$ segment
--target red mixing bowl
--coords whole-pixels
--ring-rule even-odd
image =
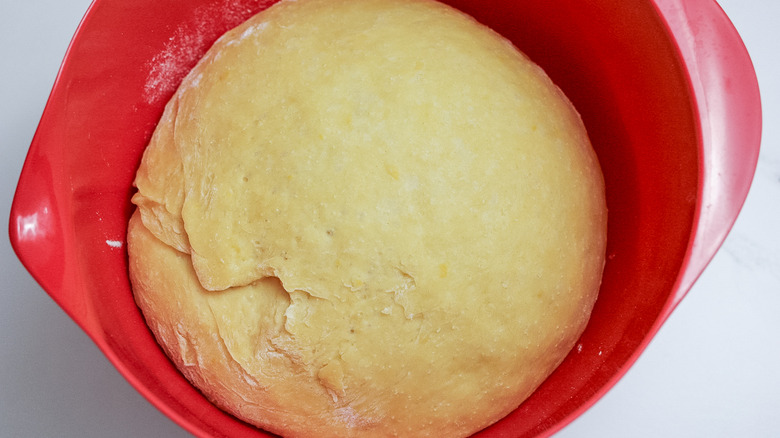
[[[758,86],[750,59],[732,24],[713,0],[472,0],[447,1],[501,33],[543,67],[580,110],[605,173],[609,214],[607,260],[600,295],[587,330],[558,370],[516,411],[478,435],[523,437],[551,435],[587,409],[627,371],[721,245],[745,199],[757,163],[761,122]],[[134,173],[164,105],[184,75],[219,35],[274,2],[257,0],[96,0],[85,16],[71,44],[27,156],[10,214],[10,238],[19,258],[42,287],[77,322],[136,389],[173,420],[199,437],[265,435],[214,407],[178,373],[155,342],[133,300],[128,279],[125,238]]]

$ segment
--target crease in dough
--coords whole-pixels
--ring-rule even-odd
[[[254,378],[252,376],[250,371],[244,367],[240,361],[233,355],[227,341],[223,335],[219,321],[210,302],[207,301],[206,305],[209,310],[214,321],[217,331],[213,336],[214,340],[219,343],[219,349],[223,352],[225,360],[229,362],[231,368],[235,369],[244,381],[249,385],[255,387],[259,386],[259,382]],[[250,400],[246,400],[246,402],[251,404]]]

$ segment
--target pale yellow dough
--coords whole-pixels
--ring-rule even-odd
[[[137,173],[136,212],[128,229],[130,272],[136,299],[158,341],[185,376],[219,407],[264,429],[289,437],[466,436],[496,421],[518,406],[561,362],[585,327],[599,287],[604,260],[607,217],[601,171],[576,110],[540,69],[500,36],[451,8],[426,0],[300,0],[281,2],[224,35],[189,74],[167,106]]]

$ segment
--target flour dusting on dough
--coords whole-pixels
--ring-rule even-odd
[[[246,39],[246,38],[264,30],[268,25],[268,23],[266,22],[262,22],[255,25],[249,27],[244,31],[238,41],[242,40]]]
[[[150,69],[144,89],[144,100],[149,104],[155,103],[173,91],[192,65],[201,55],[205,51],[207,42],[200,29],[190,33],[186,27],[180,27],[169,40],[164,50],[155,56],[147,65]]]
[[[270,6],[275,1],[267,0],[258,0],[247,2],[243,2],[236,0],[225,0],[215,5],[199,7],[194,11],[192,19],[182,24],[175,30],[162,51],[154,56],[144,67],[149,70],[143,92],[143,99],[149,105],[158,103],[172,94],[185,76],[211,45],[215,39],[231,28],[241,23],[257,12]]]
[[[362,416],[357,412],[350,406],[346,406],[335,410],[338,419],[342,421],[347,427],[354,428],[365,426],[369,425],[375,422],[372,419]]]

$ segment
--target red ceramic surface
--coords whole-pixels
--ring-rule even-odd
[[[505,35],[543,67],[564,90],[582,114],[605,173],[609,212],[608,258],[600,296],[585,334],[558,370],[514,413],[478,435],[498,437],[550,436],[588,408],[625,373],[716,252],[736,218],[747,193],[757,161],[761,123],[758,88],[752,65],[737,33],[714,0],[703,0],[479,1],[454,0],[449,2]],[[97,0],[90,8],[73,39],[27,156],[11,211],[10,237],[18,256],[42,287],[88,334],[125,377],[157,407],[196,436],[260,436],[264,434],[213,407],[174,368],[156,344],[133,301],[126,271],[125,235],[135,170],[165,103],[188,70],[220,34],[273,2],[258,0]]]

